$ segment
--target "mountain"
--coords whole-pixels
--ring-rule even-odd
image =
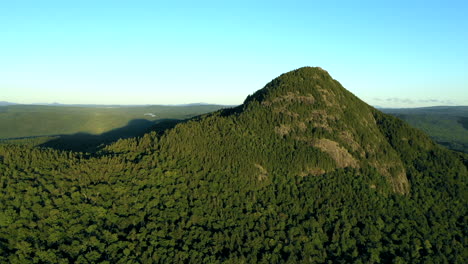
[[[379,110],[402,119],[411,125],[425,132],[434,140],[438,143],[445,146],[450,149],[463,152],[468,153],[468,106],[439,106],[435,107],[411,108],[405,108],[389,109],[385,108]]]
[[[383,263],[434,262],[463,263],[467,258],[466,225],[467,157],[450,151],[434,143],[427,135],[396,118],[383,113],[366,104],[344,88],[323,69],[304,67],[281,75],[247,98],[242,105],[193,118],[164,131],[154,131],[141,137],[120,140],[93,154],[65,152],[16,144],[0,145],[0,182],[5,190],[0,193],[0,262],[70,262],[93,263],[101,262],[186,263]]]

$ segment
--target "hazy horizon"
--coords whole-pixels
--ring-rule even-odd
[[[215,103],[211,103],[197,102],[191,103],[169,104],[109,104],[103,104],[97,103],[89,104],[83,103],[85,104],[74,104],[76,103],[64,104],[59,102],[45,103],[18,103],[14,102],[0,101],[0,106],[18,105],[19,106],[23,105],[30,106],[72,106],[81,107],[79,106],[88,107],[134,107],[157,106],[180,106],[203,105],[216,105],[224,107],[224,106],[229,107],[235,107],[241,104],[231,104],[231,105]],[[438,105],[419,106],[401,107],[386,107],[379,105],[370,105],[373,107],[380,109],[403,109],[422,108],[445,107],[468,107],[468,105],[445,105],[442,104]]]
[[[92,1],[68,2],[46,1],[18,1],[4,3],[0,12],[0,30],[2,34],[0,45],[0,100],[23,104],[46,104],[56,102],[64,104],[137,105],[172,105],[202,102],[210,104],[233,105],[241,104],[245,98],[281,74],[305,66],[319,66],[326,70],[346,88],[370,105],[396,108],[447,105],[468,105],[468,64],[468,36],[465,31],[468,26],[468,4],[461,1],[394,1],[387,3],[365,1],[358,4],[341,1],[315,3],[308,1],[291,1],[287,4],[279,1],[238,1],[230,3],[211,1],[176,1],[170,2],[136,1],[126,3],[118,1]]]

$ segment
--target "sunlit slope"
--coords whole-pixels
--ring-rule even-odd
[[[110,107],[86,107],[64,106],[46,106],[24,105],[16,105],[12,106],[4,106],[0,107],[0,139],[37,136],[58,135],[80,133],[99,134],[128,125],[133,120],[149,121],[145,122],[141,122],[143,129],[146,123],[146,127],[150,127],[155,121],[163,119],[185,119],[190,117],[220,109],[223,106],[215,105],[166,106]]]

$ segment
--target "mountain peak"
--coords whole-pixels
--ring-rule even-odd
[[[300,173],[305,174],[311,172],[325,172],[339,168],[357,168],[372,167],[388,178],[394,190],[400,193],[407,193],[410,189],[403,162],[399,157],[397,151],[392,148],[379,128],[376,119],[376,110],[355,96],[330,76],[328,72],[319,67],[303,67],[281,75],[270,82],[262,89],[247,97],[243,106],[245,114],[256,116],[262,116],[262,120],[269,124],[263,124],[261,128],[266,129],[268,125],[273,133],[280,138],[309,146],[320,151],[333,160],[334,164],[333,168],[315,167]]]
[[[274,101],[286,100],[287,101],[304,101],[311,103],[312,101],[316,103],[329,105],[333,102],[332,98],[335,94],[346,93],[347,91],[335,80],[331,77],[327,71],[319,67],[303,67],[283,74],[269,82],[264,88],[247,97],[244,103],[246,105],[253,101],[268,104]]]

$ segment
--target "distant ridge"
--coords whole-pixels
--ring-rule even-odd
[[[23,104],[15,103],[4,101],[0,101],[0,106],[16,105],[39,106],[46,106],[69,107],[137,107],[160,106],[170,106],[181,107],[204,106],[217,106],[230,107],[234,105],[227,105],[212,103],[199,103],[177,104],[64,104],[55,102],[53,103],[39,103]]]
[[[0,101],[0,106],[16,105],[18,104],[16,103],[8,102],[6,101]]]

